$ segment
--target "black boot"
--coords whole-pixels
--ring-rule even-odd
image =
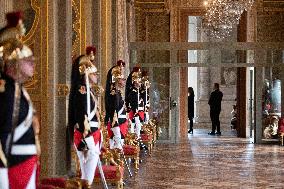
[[[189,134],[193,134],[193,129],[191,129],[189,130],[188,131]]]

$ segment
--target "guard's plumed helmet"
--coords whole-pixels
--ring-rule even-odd
[[[23,19],[23,12],[19,11],[17,12],[10,12],[6,14],[7,26],[8,27],[16,27],[19,23],[19,21]]]
[[[93,52],[95,56],[96,52],[96,47],[94,46],[87,46],[86,49],[86,54],[88,55],[92,54],[90,53]]]
[[[91,73],[97,73],[97,69],[96,66],[93,65],[89,58],[90,57],[84,56],[82,56],[79,61],[79,69],[80,75],[82,75],[87,74],[87,75]]]
[[[120,66],[125,67],[125,62],[122,60],[118,60],[117,62],[117,66]]]
[[[132,75],[132,83],[137,82],[137,83],[141,83],[141,72],[133,72]]]
[[[0,57],[3,63],[4,64],[8,64],[14,62],[16,62],[21,59],[30,57],[33,55],[32,50],[21,41],[21,37],[24,35],[23,31],[24,27],[22,22],[19,21],[22,19],[22,13],[20,12],[11,12],[13,13],[9,13],[6,15],[7,21],[7,26],[0,31]]]
[[[149,76],[148,78],[148,74],[147,71],[142,71],[142,80],[148,80]]]
[[[111,74],[112,76],[112,81],[113,83],[117,81],[119,79],[123,79],[124,77],[124,76],[120,67],[121,66],[115,66],[112,70]]]

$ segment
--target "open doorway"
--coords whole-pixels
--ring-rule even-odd
[[[223,93],[222,110],[220,116],[221,130],[226,132],[233,136],[237,136],[236,128],[231,123],[233,116],[233,108],[237,103],[237,82],[238,68],[229,66],[209,67],[200,67],[194,66],[195,63],[204,63],[215,62],[217,61],[216,56],[219,56],[219,63],[226,63],[224,64],[235,63],[237,60],[237,54],[235,50],[221,50],[219,55],[215,51],[203,50],[188,50],[187,57],[187,62],[193,65],[187,69],[188,87],[192,87],[195,93],[194,100],[194,128],[197,129],[203,130],[203,132],[207,132],[211,131],[211,124],[210,113],[208,102],[211,91],[212,92],[214,83],[220,83],[220,89]],[[201,28],[202,20],[200,16],[188,16],[187,41],[190,42],[208,42],[209,39],[202,33]],[[236,41],[236,35],[227,40]]]
[[[199,33],[200,33],[198,29],[200,26],[201,20],[200,16],[189,16],[188,19],[188,42],[199,42]],[[192,67],[188,68],[188,88],[191,87],[193,88],[193,91],[197,92],[198,83],[197,80],[197,67]],[[198,57],[197,50],[188,50],[188,63],[197,63],[198,59]],[[197,100],[197,96],[195,93],[194,98],[194,102],[198,101]],[[196,108],[194,108],[194,115],[196,115]],[[195,123],[195,119],[193,119],[194,124]]]

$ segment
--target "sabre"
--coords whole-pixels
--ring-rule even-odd
[[[125,156],[123,149],[122,150],[122,155],[125,163],[130,177],[134,176],[133,175],[131,171]]]
[[[97,166],[98,164],[98,168],[101,176],[102,184],[103,182],[104,189],[108,189],[108,188],[105,177],[103,172],[102,165],[99,157],[98,161]]]

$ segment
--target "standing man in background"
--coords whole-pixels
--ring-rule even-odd
[[[190,122],[190,130],[189,128],[188,133],[192,133],[193,135],[193,126],[194,110],[194,91],[192,87],[189,87],[188,90],[188,118]]]
[[[212,135],[221,135],[220,126],[220,122],[219,117],[221,110],[221,103],[223,95],[223,94],[219,89],[219,85],[218,83],[214,83],[214,91],[211,93],[208,104],[209,104],[210,108],[210,116],[212,124],[212,131],[207,134]],[[217,127],[217,131],[215,134],[216,129]]]

